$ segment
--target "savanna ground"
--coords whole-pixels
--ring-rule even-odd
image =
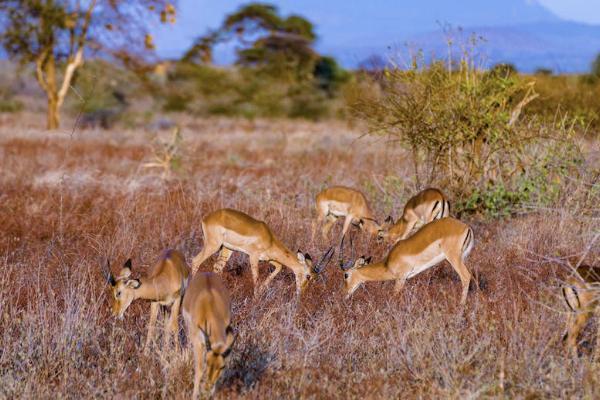
[[[164,178],[162,170],[143,166],[155,157],[154,135],[143,130],[74,130],[53,133],[37,130],[44,122],[28,114],[3,117],[0,135],[0,398],[186,398],[191,395],[193,372],[191,351],[162,350],[158,339],[148,355],[141,354],[150,305],[139,301],[130,306],[122,322],[110,316],[107,287],[100,270],[100,260],[109,256],[115,269],[132,256],[135,274],[142,275],[165,247],[176,247],[190,260],[202,248],[201,217],[220,207],[234,207],[267,222],[286,245],[320,256],[330,245],[310,236],[315,194],[329,184],[343,184],[364,190],[380,220],[390,213],[397,219],[406,200],[415,192],[408,155],[383,140],[360,136],[362,131],[340,122],[254,121],[182,118],[181,154],[175,169]],[[402,294],[392,295],[393,283],[371,283],[360,288],[350,300],[343,300],[342,273],[334,262],[298,301],[294,299],[293,275],[285,269],[257,299],[253,298],[247,257],[236,253],[222,275],[233,297],[233,319],[238,335],[229,363],[217,385],[216,398],[557,398],[600,398],[600,360],[594,337],[595,323],[586,329],[579,358],[568,357],[562,344],[566,308],[561,301],[558,281],[569,272],[561,260],[585,258],[586,263],[598,262],[597,245],[589,246],[598,226],[598,210],[580,210],[570,199],[592,189],[575,183],[565,188],[558,207],[535,207],[501,220],[462,216],[474,229],[476,244],[467,262],[480,286],[471,288],[466,307],[459,307],[460,281],[446,262],[408,281]],[[382,258],[387,250],[365,234],[355,235],[356,253]],[[584,153],[589,168],[598,168],[598,142],[586,140]],[[200,269],[211,270],[215,256]],[[331,238],[332,244],[341,227],[338,223]],[[262,264],[261,280],[270,268]]]

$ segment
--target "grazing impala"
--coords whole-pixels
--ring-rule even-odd
[[[448,261],[459,275],[462,285],[461,304],[465,304],[469,287],[471,275],[464,263],[464,259],[472,249],[473,243],[473,233],[471,228],[465,224],[453,218],[445,218],[431,222],[424,226],[412,236],[407,239],[397,242],[383,261],[369,264],[370,260],[362,257],[340,265],[345,272],[344,277],[347,294],[349,297],[363,282],[396,280],[395,291],[397,294],[404,285],[406,280],[428,269],[444,260]]]
[[[449,217],[450,205],[441,191],[433,188],[429,188],[420,192],[411,198],[406,204],[401,217],[395,224],[391,216],[386,219],[382,228],[378,233],[378,239],[384,239],[393,244],[400,240],[405,239],[418,224],[426,224],[434,220]]]
[[[169,249],[163,253],[146,278],[135,279],[131,278],[132,266],[131,259],[127,260],[116,277],[111,273],[108,259],[103,268],[104,275],[111,286],[113,295],[112,308],[113,314],[121,319],[132,301],[139,299],[149,300],[150,304],[150,318],[148,324],[148,331],[145,348],[147,350],[153,338],[159,306],[171,306],[170,318],[165,319],[165,330],[164,341],[167,345],[170,340],[170,334],[174,332],[176,346],[178,346],[178,319],[181,300],[189,275],[189,269],[182,254],[176,250]]]
[[[284,265],[293,271],[295,275],[297,293],[299,294],[304,289],[311,278],[323,270],[333,255],[333,248],[329,249],[318,263],[314,265],[310,256],[299,251],[296,256],[275,237],[266,223],[257,220],[240,211],[229,209],[220,209],[206,216],[201,223],[204,236],[204,248],[193,260],[193,274],[197,271],[200,265],[210,256],[220,250],[219,258],[213,269],[217,272],[221,272],[234,251],[238,251],[248,254],[250,260],[252,277],[255,290],[257,286],[259,271],[259,261],[267,261],[275,268],[262,284],[261,289],[266,287],[281,270]]]
[[[597,306],[600,295],[600,267],[596,267],[585,265],[576,268],[577,274],[567,279],[566,284],[562,289],[564,300],[572,312],[567,319],[566,333],[563,338],[566,342],[568,348],[577,356],[577,341],[581,330],[585,327],[586,323],[593,314]],[[600,333],[600,325],[598,330]]]
[[[316,196],[317,219],[312,230],[313,239],[318,225],[322,225],[322,239],[327,241],[328,233],[339,217],[344,217],[344,222],[342,230],[342,238],[345,236],[351,224],[362,229],[366,230],[373,235],[377,235],[380,229],[380,226],[374,217],[366,198],[361,192],[350,188],[340,186],[336,186],[325,189]]]
[[[231,303],[229,294],[217,274],[203,272],[194,275],[186,291],[183,301],[183,316],[187,327],[188,337],[193,348],[195,363],[193,398],[198,398],[200,391],[200,382],[206,365],[206,385],[212,394],[216,382],[225,366],[225,362],[231,351],[235,337],[231,325]]]

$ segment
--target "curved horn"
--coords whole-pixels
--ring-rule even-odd
[[[338,259],[340,268],[344,269],[343,268],[344,262],[343,250],[344,236],[342,236],[342,239],[340,245],[340,252],[339,257]]]
[[[351,257],[349,261],[345,262],[344,263],[343,256],[343,238],[342,241],[342,247],[340,251],[341,252],[340,261],[340,267],[343,271],[347,271],[348,270],[353,266],[354,262],[354,251],[352,235],[350,235],[350,239]]]
[[[352,259],[347,262],[341,265],[340,264],[340,268],[344,271],[346,271],[352,268],[354,264],[354,261]]]
[[[110,270],[110,263],[108,259],[106,259],[105,263],[100,265],[102,265],[102,272],[107,282],[112,286],[116,285],[116,281],[111,271]]]
[[[212,347],[211,347],[209,335],[208,336],[207,330],[200,328],[199,328],[201,331],[204,337],[206,350],[207,352],[212,351]],[[205,326],[206,328],[206,324],[205,322]]]
[[[322,257],[317,264],[315,264],[312,271],[318,274],[322,272],[324,270],[331,260],[335,252],[334,248],[332,245]]]

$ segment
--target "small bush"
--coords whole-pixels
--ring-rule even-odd
[[[0,113],[12,113],[21,111],[24,107],[24,105],[20,100],[16,99],[9,88],[0,87]]]
[[[509,213],[517,205],[529,199],[528,181],[540,192],[550,189],[543,186],[542,161],[553,157],[557,143],[571,147],[572,124],[549,129],[533,120],[523,120],[522,110],[539,95],[534,90],[535,82],[517,75],[510,66],[500,65],[487,72],[474,67],[479,64],[465,53],[457,68],[448,66],[443,62],[437,60],[426,66],[422,58],[416,58],[410,70],[388,69],[380,79],[381,92],[370,96],[360,95],[353,105],[354,114],[368,122],[370,134],[386,136],[393,142],[408,149],[412,159],[414,180],[417,187],[437,185],[454,194],[455,198],[464,198],[463,212],[488,212],[494,215]]]
[[[223,68],[187,63],[178,63],[170,75],[168,84],[163,87],[165,100],[162,107],[166,111],[187,111],[199,115],[211,115],[242,116],[246,118],[279,118],[286,117],[316,120],[335,115],[335,101],[348,77],[347,73],[337,66],[332,59],[323,58],[313,77],[298,79],[284,75],[274,75],[267,69],[240,66],[229,68]]]
[[[22,102],[18,100],[14,99],[10,99],[0,98],[0,113],[13,113],[18,112],[23,110],[24,106]]]

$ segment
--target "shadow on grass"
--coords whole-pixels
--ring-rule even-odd
[[[250,346],[233,353],[231,359],[220,380],[219,387],[235,387],[239,391],[251,388],[255,383],[259,381],[269,365],[274,358],[274,355],[267,352],[256,346]]]

